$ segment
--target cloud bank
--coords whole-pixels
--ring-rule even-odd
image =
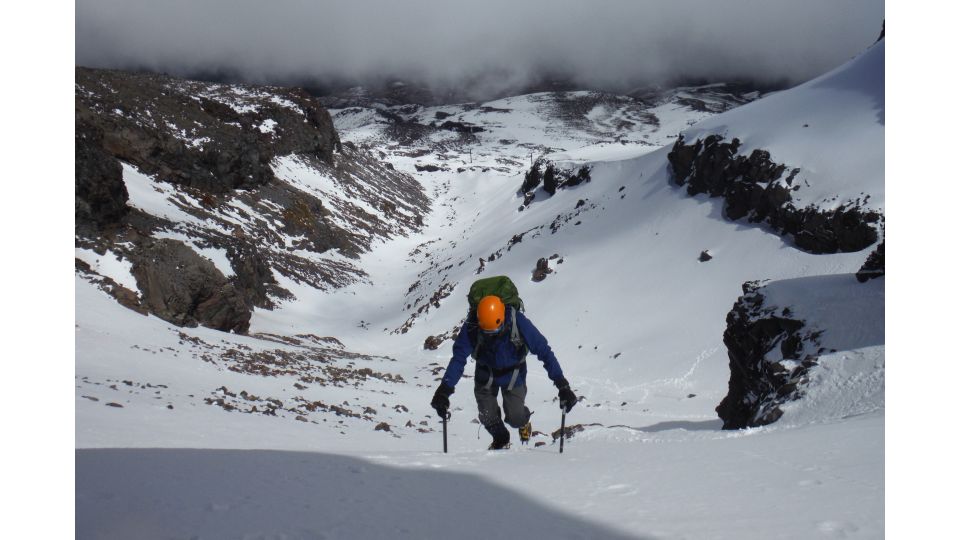
[[[93,67],[146,69],[184,75],[202,72],[229,73],[243,81],[281,84],[293,81],[371,81],[395,78],[418,81],[436,88],[455,88],[478,84],[519,87],[546,77],[567,78],[592,88],[623,89],[639,85],[662,84],[681,79],[779,81],[798,83],[831,69],[868,47],[878,36],[884,16],[883,0],[806,0],[802,2],[765,0],[603,0],[578,2],[555,0],[461,2],[452,0],[360,0],[346,1],[272,0],[76,0],[76,64]]]

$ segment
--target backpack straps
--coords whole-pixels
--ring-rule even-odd
[[[506,389],[508,391],[513,390],[520,373],[523,368],[525,363],[525,359],[523,359],[512,368],[512,373],[510,381]],[[496,372],[488,366],[481,364],[490,374],[484,387],[486,390],[492,388],[494,380],[497,376]]]
[[[511,341],[519,353],[520,359],[519,363],[523,363],[529,350],[518,329],[517,320],[517,308],[510,306],[512,318]]]
[[[525,363],[525,358],[518,363],[516,368],[514,369],[509,383],[506,389],[509,393],[514,387],[524,363]]]

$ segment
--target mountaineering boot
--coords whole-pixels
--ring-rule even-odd
[[[532,431],[532,424],[528,421],[525,425],[518,429],[521,444],[527,444],[530,438]]]
[[[503,423],[501,421],[500,423],[487,428],[490,433],[493,437],[493,441],[488,448],[490,450],[508,449],[510,442],[510,436],[509,432]]]

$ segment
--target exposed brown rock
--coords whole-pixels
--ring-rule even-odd
[[[537,282],[543,281],[547,275],[553,272],[553,270],[549,268],[549,261],[545,258],[540,258],[537,262],[535,269],[533,270],[532,281]]]
[[[439,348],[443,341],[443,339],[438,336],[428,336],[424,342],[424,350],[435,350]]]
[[[244,333],[248,330],[251,313],[239,292],[210,261],[202,257],[181,242],[169,239],[157,240],[147,239],[133,261],[132,271],[143,297],[143,303],[153,314],[178,326],[195,326],[199,324],[220,330]]]

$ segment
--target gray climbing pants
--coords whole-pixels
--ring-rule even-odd
[[[524,404],[525,397],[527,392],[526,386],[516,386],[510,390],[493,385],[490,389],[483,386],[475,385],[474,391],[478,406],[480,423],[492,434],[492,430],[502,426],[501,413],[497,398],[499,392],[503,392],[503,405],[506,415],[506,423],[515,428],[520,428],[528,422],[530,415],[530,411]]]

